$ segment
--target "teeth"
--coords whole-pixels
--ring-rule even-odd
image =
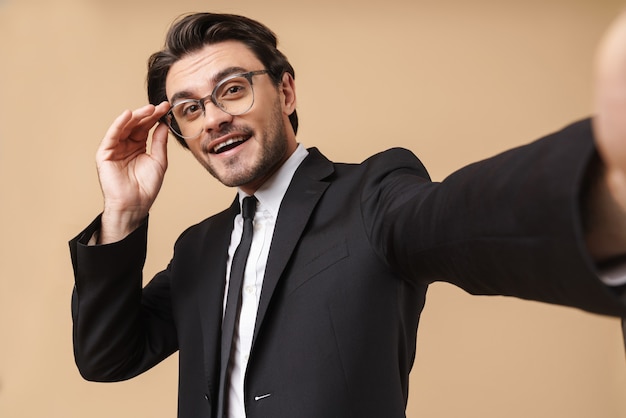
[[[233,144],[237,142],[242,142],[246,139],[242,137],[238,137],[236,138],[232,138],[224,142],[217,145],[212,150],[216,153],[221,149],[225,147]]]

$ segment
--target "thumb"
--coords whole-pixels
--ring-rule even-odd
[[[167,169],[168,163],[167,153],[168,133],[168,126],[160,122],[155,129],[152,136],[151,147],[151,154],[152,158],[158,162],[162,167],[164,173]]]

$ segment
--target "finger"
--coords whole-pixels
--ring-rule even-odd
[[[136,152],[145,152],[146,142],[147,144],[149,129],[169,110],[169,103],[165,102],[156,107],[150,104],[134,110],[135,111],[125,110],[119,115],[109,127],[99,147],[96,155],[98,160],[105,160],[110,158],[119,151],[124,153],[117,156],[127,157]],[[128,145],[135,143],[131,148],[119,147],[124,141]]]
[[[109,127],[102,140],[98,150],[98,152],[114,148],[118,144],[120,140],[125,127],[132,118],[132,111],[126,110],[115,119]]]
[[[140,118],[133,127],[132,132],[129,136],[129,139],[143,141],[148,136],[149,132],[163,117],[169,110],[169,102],[163,102],[158,105],[153,107],[151,113],[147,114],[141,112],[137,112],[137,117]]]
[[[153,113],[154,109],[153,105],[148,105],[134,111],[126,110],[121,113],[113,122],[108,129],[103,138],[97,151],[96,156],[97,161],[104,161],[104,160],[124,158],[133,153],[145,148],[145,143],[147,140],[147,134],[143,144],[136,143],[140,148],[132,147],[132,150],[127,147],[121,145],[130,143],[127,140],[130,132],[142,115]]]
[[[133,111],[125,110],[115,119],[106,132],[104,139],[108,143],[110,142],[115,143],[128,138],[129,134],[136,126],[138,122],[146,116],[154,112],[154,105],[148,105]]]
[[[167,169],[168,164],[167,153],[168,131],[168,126],[162,123],[159,123],[152,135],[151,152],[152,157],[162,166],[164,171]]]
[[[134,110],[130,119],[128,120],[121,133],[121,138],[136,141],[145,142],[147,139],[149,130],[154,126],[156,122],[153,116],[155,112],[155,105],[150,104]]]

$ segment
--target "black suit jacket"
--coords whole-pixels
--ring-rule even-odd
[[[583,121],[537,142],[462,169],[441,183],[431,182],[422,164],[408,151],[394,148],[358,164],[333,164],[314,148],[298,169],[282,202],[268,259],[245,383],[246,410],[249,418],[405,417],[409,373],[414,360],[417,327],[428,284],[436,280],[449,281],[472,293],[510,295],[573,306],[604,314],[625,316],[626,310],[620,299],[598,281],[594,266],[585,251],[579,210],[584,173],[594,154],[589,121]],[[230,208],[186,230],[177,241],[171,263],[143,289],[141,273],[145,256],[147,223],[121,242],[103,246],[87,247],[86,242],[99,225],[98,219],[70,243],[76,281],[73,303],[75,355],[80,371],[86,379],[109,381],[127,379],[145,371],[179,349],[179,417],[214,417],[218,382],[220,332],[227,252],[233,220],[238,210],[237,198]]]

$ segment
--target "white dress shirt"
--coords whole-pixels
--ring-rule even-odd
[[[227,418],[245,418],[244,397],[244,379],[251,347],[257,312],[270,246],[279,209],[283,198],[294,174],[300,164],[309,153],[302,145],[298,145],[297,149],[272,177],[261,186],[254,194],[258,202],[254,220],[254,230],[252,242],[245,270],[242,288],[242,303],[238,325],[234,332],[229,384],[227,391]],[[228,290],[231,264],[234,253],[241,239],[243,228],[243,220],[241,214],[235,217],[228,254],[225,296]],[[241,203],[246,194],[239,190],[239,199]],[[223,301],[225,310],[226,296]]]

